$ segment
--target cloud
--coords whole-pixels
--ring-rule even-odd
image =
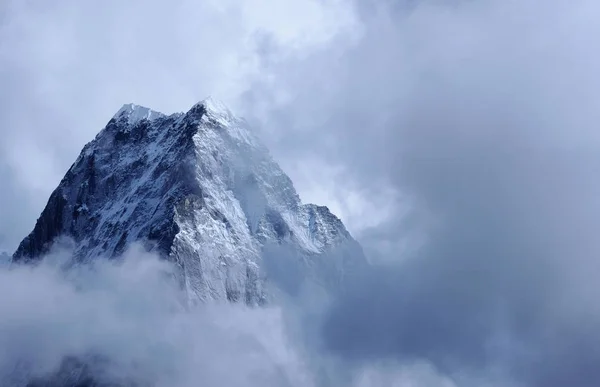
[[[120,385],[185,386],[235,386],[370,387],[455,386],[454,382],[426,362],[399,365],[378,362],[355,368],[347,369],[326,356],[305,345],[294,326],[301,315],[293,304],[283,303],[260,308],[249,308],[238,304],[222,303],[188,306],[185,295],[175,283],[173,265],[133,245],[119,261],[101,260],[63,270],[70,257],[69,250],[56,248],[38,265],[0,268],[0,293],[11,297],[0,297],[0,381],[7,386],[22,386],[33,381],[44,383],[51,381],[60,386],[90,378],[96,382]]]
[[[82,266],[66,272],[60,270],[60,263],[66,259],[66,252],[58,252],[36,267],[21,267],[0,270],[0,293],[13,296],[0,298],[0,379],[5,383],[33,376],[41,377],[56,371],[66,356],[88,359],[92,356],[97,359],[91,367],[97,367],[94,377],[150,383],[157,386],[194,386],[200,381],[205,385],[251,386],[258,384],[268,386],[310,386],[309,376],[299,357],[288,343],[280,309],[276,307],[255,309],[223,304],[207,305],[197,309],[186,308],[184,296],[173,283],[171,265],[134,246],[126,253],[121,263],[99,260],[92,266]]]
[[[279,94],[290,93],[290,104],[272,105],[271,126],[266,126],[273,149],[293,155],[298,163],[305,159],[339,166],[343,170],[331,185],[365,187],[367,201],[384,189],[398,192],[398,199],[406,198],[409,210],[404,205],[389,206],[391,213],[387,220],[364,233],[364,242],[399,264],[375,269],[332,309],[322,331],[327,348],[350,362],[369,362],[382,358],[405,362],[429,360],[446,374],[469,374],[479,377],[493,371],[500,375],[500,386],[510,380],[532,386],[597,385],[600,376],[592,365],[598,362],[598,312],[593,301],[599,292],[593,274],[597,272],[600,185],[596,176],[600,162],[600,149],[597,136],[599,81],[596,71],[600,57],[590,51],[590,37],[598,34],[597,3],[590,1],[552,1],[542,4],[537,1],[425,2],[383,5],[363,14],[364,36],[349,49],[324,50],[304,59],[295,59],[270,67]],[[257,100],[273,92],[259,84],[253,89]],[[406,239],[420,241],[405,250]]]

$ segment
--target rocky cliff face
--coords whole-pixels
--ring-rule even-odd
[[[130,243],[138,242],[179,266],[181,283],[191,301],[224,300],[257,304],[265,302],[269,296],[268,285],[293,295],[306,278],[330,289],[338,287],[346,275],[357,270],[365,261],[361,248],[348,233],[341,221],[325,207],[301,203],[291,181],[273,160],[268,151],[250,131],[245,121],[236,117],[219,102],[209,99],[195,105],[186,113],[166,115],[135,105],[124,105],[94,140],[87,144],[51,196],[34,229],[21,243],[13,256],[13,263],[34,261],[43,256],[58,239],[66,237],[73,241],[76,260],[82,262],[104,256],[118,257]]]

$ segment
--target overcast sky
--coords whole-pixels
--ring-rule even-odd
[[[104,1],[101,9],[81,1],[7,1],[0,12],[0,179],[0,243],[12,249],[31,228],[49,195],[80,150],[123,103],[134,102],[165,112],[183,111],[209,94],[221,99],[254,122],[277,159],[293,179],[303,199],[331,206],[373,255],[394,263],[392,267],[366,274],[354,293],[338,303],[323,323],[323,346],[341,359],[353,363],[376,359],[400,362],[426,360],[446,374],[475,376],[502,385],[561,386],[597,386],[600,382],[600,311],[597,304],[599,294],[600,214],[600,56],[596,49],[600,28],[600,5],[594,0],[366,1],[332,0]]]

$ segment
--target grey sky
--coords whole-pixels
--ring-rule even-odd
[[[329,312],[323,323],[322,344],[343,362],[360,363],[383,360],[405,364],[427,360],[446,375],[466,374],[506,386],[509,381],[534,386],[598,386],[599,313],[597,284],[600,218],[600,139],[597,128],[600,116],[600,56],[594,52],[596,36],[600,36],[600,6],[593,0],[447,1],[413,1],[352,3],[330,0],[272,2],[254,0],[242,2],[144,2],[106,2],[102,9],[92,9],[80,2],[63,1],[53,9],[42,2],[10,2],[0,33],[2,62],[0,172],[3,179],[0,232],[11,245],[30,229],[49,193],[78,152],[122,103],[132,101],[167,112],[182,110],[210,93],[225,100],[257,124],[277,159],[291,175],[304,198],[330,205],[345,218],[374,256],[393,262],[390,267],[376,268]]]

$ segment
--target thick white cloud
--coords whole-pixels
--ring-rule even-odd
[[[34,378],[47,378],[57,372],[66,356],[95,360],[89,362],[91,373],[97,381],[132,381],[160,387],[225,386],[231,387],[272,386],[304,387],[329,386],[374,387],[378,386],[405,387],[429,385],[455,387],[451,381],[426,364],[405,365],[398,367],[382,364],[353,370],[343,377],[325,362],[316,364],[319,354],[307,351],[287,322],[295,317],[292,305],[274,305],[263,308],[248,308],[242,305],[217,304],[188,307],[185,295],[176,286],[171,276],[175,267],[133,245],[124,255],[124,260],[120,262],[101,260],[90,266],[79,267],[65,273],[59,265],[69,258],[68,251],[56,250],[35,267],[0,268],[0,294],[9,296],[0,297],[0,379],[4,385],[17,387]],[[329,374],[329,380],[322,379],[323,374]]]
[[[277,307],[255,309],[229,305],[212,305],[190,310],[185,306],[185,298],[168,278],[173,269],[165,262],[136,248],[126,252],[123,264],[100,261],[93,267],[83,267],[69,273],[60,272],[58,264],[67,257],[66,252],[57,252],[36,268],[19,267],[13,270],[0,269],[0,310],[0,379],[4,382],[34,376],[42,377],[57,370],[65,356],[101,356],[109,359],[109,366],[102,370],[102,375],[117,378],[127,377],[137,381],[150,381],[157,386],[196,386],[200,382],[208,386],[226,385],[231,386],[311,386],[307,368],[286,336],[281,309]]]

